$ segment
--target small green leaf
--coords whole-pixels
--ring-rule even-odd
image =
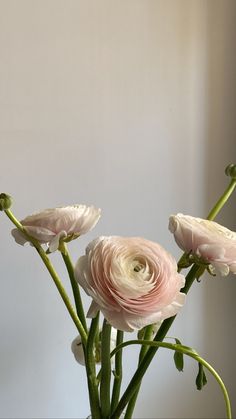
[[[200,390],[207,384],[207,380],[203,366],[201,363],[198,363],[198,365],[199,369],[198,374],[196,378],[196,385],[198,390]]]
[[[174,359],[175,365],[178,371],[183,371],[184,366],[184,362],[183,353],[176,351],[175,351],[174,355]],[[181,343],[176,337],[175,340],[177,345],[181,345]]]

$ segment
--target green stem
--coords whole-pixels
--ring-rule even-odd
[[[87,343],[85,351],[86,363],[87,380],[88,384],[89,395],[91,412],[92,418],[100,419],[101,415],[98,390],[98,381],[96,377],[96,365],[94,353],[94,347],[97,334],[99,325],[99,312],[96,317],[92,319],[89,331]]]
[[[136,399],[138,394],[141,382],[142,379],[154,356],[158,348],[150,347],[140,364],[132,378],[119,403],[114,413],[117,417],[124,409],[128,402],[129,403],[135,392],[137,392]],[[210,220],[214,219],[233,192],[236,185],[236,179],[232,179],[226,189],[212,209],[209,213],[207,218]],[[201,273],[201,268],[197,265],[193,265],[186,277],[186,281],[185,286],[182,291],[187,294],[195,279]],[[154,341],[159,341],[163,340],[171,326],[176,316],[167,319],[163,322],[154,339]],[[134,408],[135,404],[132,404],[132,410],[128,408],[130,412],[131,418]]]
[[[148,340],[149,342],[152,338],[153,334],[153,329],[154,325],[152,324],[145,327],[145,331],[144,333],[143,340]],[[147,346],[143,345],[142,346],[140,351],[139,360],[139,365],[145,355],[148,349],[148,344]]]
[[[115,355],[118,351],[127,346],[135,344],[142,345],[148,345],[151,347],[157,347],[157,348],[161,347],[176,351],[186,355],[194,359],[198,362],[202,364],[215,378],[220,386],[223,393],[226,406],[227,418],[232,419],[231,408],[229,396],[226,388],[223,381],[219,375],[210,364],[198,355],[197,352],[190,348],[182,345],[163,342],[150,341],[146,340],[131,340],[121,344],[112,351],[111,357]],[[111,419],[116,418],[112,414]]]
[[[219,199],[213,208],[212,208],[207,217],[208,220],[213,220],[225,204],[231,195],[235,188],[236,184],[236,179],[232,179],[225,191]]]
[[[67,248],[66,243],[63,243],[63,251],[61,251],[61,254],[66,266],[70,280],[74,298],[77,314],[83,326],[86,333],[87,333],[87,325],[84,313],[82,301],[78,284],[75,279],[74,270],[74,268]]]
[[[115,356],[115,362],[114,379],[112,395],[111,408],[111,413],[115,409],[117,405],[119,400],[121,384],[122,380],[122,350],[118,352],[117,352]],[[120,345],[123,341],[124,333],[123,331],[117,330],[116,346]]]
[[[81,322],[76,314],[74,309],[58,275],[48,257],[41,246],[38,241],[29,235],[19,221],[18,221],[10,210],[5,210],[5,212],[8,217],[13,223],[24,235],[32,244],[36,249],[39,255],[43,261],[54,282],[69,313],[72,319],[80,334],[83,343],[85,344],[87,340],[87,335]]]
[[[110,416],[110,388],[111,372],[110,349],[111,330],[111,326],[107,323],[106,319],[104,319],[102,331],[101,348],[101,372],[100,395],[100,399],[101,407],[102,419],[108,419]]]
[[[136,391],[130,401],[127,407],[125,415],[125,419],[131,418],[137,399],[139,391],[141,385],[141,381],[138,386]],[[145,327],[145,331],[144,333],[143,340],[148,340],[149,342],[152,337],[153,329],[153,325],[148,325],[150,326]],[[148,346],[142,345],[141,348],[139,356],[139,360],[138,364],[139,366],[144,357],[147,352],[148,348]]]

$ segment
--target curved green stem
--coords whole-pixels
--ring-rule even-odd
[[[89,394],[91,412],[92,418],[100,419],[101,415],[98,390],[98,381],[96,377],[96,365],[94,353],[94,346],[96,338],[98,332],[99,322],[99,312],[96,317],[91,320],[91,323],[88,336],[87,344],[85,348],[86,366],[87,378]]]
[[[203,365],[215,378],[220,386],[223,393],[226,406],[227,418],[232,419],[231,408],[229,396],[226,388],[223,381],[219,375],[210,364],[198,355],[198,353],[191,348],[178,344],[173,344],[164,342],[160,342],[144,340],[131,340],[121,344],[112,351],[111,356],[115,355],[118,351],[127,346],[135,344],[142,345],[147,345],[153,347],[161,347],[169,349],[175,351],[179,352],[192,358]],[[112,414],[111,419],[116,418]]]
[[[101,372],[100,395],[100,399],[101,407],[102,419],[108,419],[110,416],[110,388],[111,372],[110,349],[111,330],[111,326],[107,323],[106,319],[104,319],[102,331],[101,346]]]
[[[112,395],[111,408],[111,412],[115,409],[117,405],[119,400],[120,392],[122,377],[122,350],[118,352],[117,351],[115,358],[115,362],[114,379]],[[116,346],[120,345],[123,341],[124,332],[117,329],[117,333]]]
[[[86,333],[87,333],[87,325],[83,308],[83,305],[80,293],[79,286],[75,279],[74,268],[73,264],[70,257],[66,243],[63,243],[63,251],[61,251],[61,254],[66,266],[70,280],[73,293],[77,314],[83,326]]]
[[[236,179],[232,179],[230,183],[222,195],[214,206],[209,213],[207,217],[208,220],[213,220],[225,204],[233,192],[235,188],[236,184]]]
[[[76,314],[74,309],[58,275],[55,270],[51,262],[43,249],[37,240],[32,237],[26,232],[24,228],[19,221],[18,221],[10,210],[5,210],[5,212],[8,217],[13,223],[25,236],[32,244],[36,249],[39,255],[43,261],[54,282],[69,313],[72,319],[80,334],[83,343],[85,344],[87,340],[87,335],[82,324],[80,320]]]

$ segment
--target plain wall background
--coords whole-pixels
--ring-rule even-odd
[[[235,115],[236,87],[235,34],[236,2],[232,0],[76,0],[0,0],[0,98],[1,190],[14,196],[14,213],[20,218],[40,209],[75,203],[93,204],[102,208],[103,215],[95,230],[69,246],[75,261],[90,240],[99,235],[139,235],[158,242],[178,257],[180,253],[167,229],[169,214],[180,212],[204,217],[228,183],[224,173],[225,166],[235,160]],[[76,332],[51,280],[32,248],[17,246],[9,233],[12,227],[3,214],[0,219],[1,291],[0,318],[0,418],[82,418],[89,414],[85,375],[82,367],[76,364],[69,348]],[[235,331],[235,277],[209,279],[207,275],[202,282],[194,285],[185,305],[169,334],[180,338],[186,345],[194,347],[220,371],[228,387],[235,413],[236,405],[234,394],[236,372],[234,359]],[[141,418],[223,418],[224,402],[218,386],[211,377],[206,388],[200,393],[195,389],[196,365],[187,359],[184,373],[178,373],[173,364],[172,354],[161,350],[145,377],[135,416]],[[218,219],[235,231],[235,195]],[[128,381],[135,366],[133,351],[126,349],[126,369]],[[59,255],[51,255],[52,259],[68,287],[66,273]]]

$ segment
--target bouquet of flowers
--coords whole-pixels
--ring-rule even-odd
[[[179,214],[169,216],[169,229],[178,245],[184,253],[177,264],[172,255],[159,244],[139,237],[100,236],[87,245],[85,254],[79,258],[74,267],[70,257],[67,244],[94,228],[100,217],[101,211],[93,206],[77,205],[50,209],[28,216],[19,222],[10,209],[12,202],[11,197],[4,193],[0,194],[0,210],[4,212],[15,226],[11,233],[17,243],[23,245],[28,242],[34,247],[54,282],[79,335],[72,342],[72,350],[77,361],[85,366],[92,419],[101,419],[132,418],[133,412],[143,377],[158,349],[163,348],[173,351],[176,368],[182,372],[184,363],[184,356],[191,357],[199,365],[195,384],[199,390],[207,383],[206,372],[211,373],[220,385],[225,402],[227,419],[232,417],[229,397],[223,381],[211,365],[198,354],[196,350],[183,344],[176,338],[167,341],[167,332],[184,304],[187,294],[195,280],[199,280],[206,270],[210,276],[218,273],[223,276],[236,272],[236,233],[213,221],[232,193],[236,184],[236,165],[230,164],[226,169],[226,174],[230,179],[229,185],[205,219]],[[137,368],[126,389],[121,396],[122,370],[122,354],[128,345],[140,345],[140,352],[137,361]],[[50,254],[56,251],[60,252],[67,269],[73,293],[74,303],[70,301],[62,281],[50,259]],[[80,286],[91,298],[91,304],[86,317],[80,293]],[[124,332],[137,332],[137,339],[124,338]],[[183,270],[188,270],[185,276]]]

